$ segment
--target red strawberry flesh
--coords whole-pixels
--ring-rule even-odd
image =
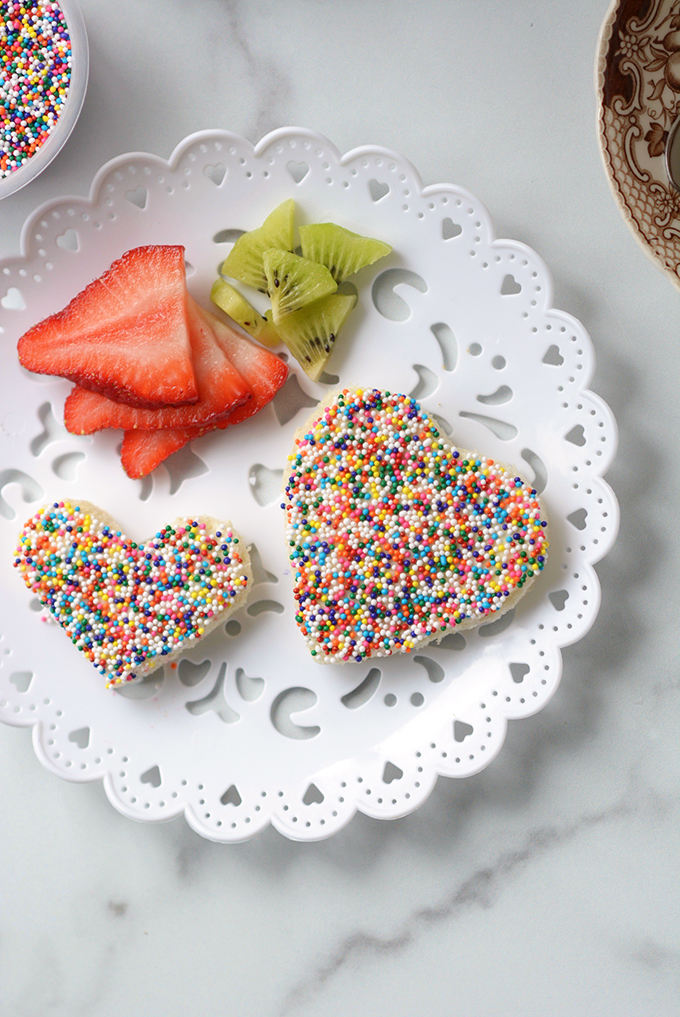
[[[252,399],[251,389],[218,341],[211,325],[203,316],[194,301],[189,297],[187,302],[190,339],[199,398],[195,404],[178,407],[171,406],[152,409],[131,407],[80,387],[75,387],[67,398],[64,409],[64,422],[68,431],[77,434],[89,434],[105,428],[132,429],[156,429],[205,425],[247,405]]]
[[[280,358],[226,325],[214,315],[199,308],[200,316],[213,327],[218,342],[253,390],[253,399],[220,420],[206,426],[196,426],[158,430],[125,430],[121,451],[121,461],[128,476],[135,478],[146,476],[167,457],[187,444],[214,429],[224,429],[247,418],[257,412],[271,400],[284,383],[288,374],[288,368]]]
[[[150,473],[167,458],[191,441],[212,429],[209,425],[205,428],[184,428],[157,430],[128,430],[124,432],[121,448],[121,462],[126,473],[132,479],[142,478]]]
[[[36,373],[62,376],[84,388],[134,406],[151,407],[192,403],[198,399],[188,328],[184,248],[180,246],[149,245],[128,251],[101,276],[86,287],[62,310],[40,322],[22,336],[18,344],[19,360],[25,368]]]

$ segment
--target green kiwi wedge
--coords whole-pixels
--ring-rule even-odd
[[[294,254],[286,250],[270,249],[263,253],[263,262],[274,323],[278,326],[283,318],[305,306],[333,293],[337,288],[337,284],[326,267]]]
[[[378,240],[359,235],[332,223],[318,223],[300,226],[299,230],[302,255],[309,260],[325,265],[329,270],[334,280],[339,284],[346,278],[389,254],[392,249],[389,245]]]
[[[211,289],[210,297],[212,301],[247,332],[256,338],[267,325],[265,318],[230,284],[221,278],[215,281]]]
[[[222,274],[245,283],[262,292],[267,292],[267,282],[263,267],[263,252],[274,247],[292,252],[294,243],[294,223],[295,203],[293,199],[287,199],[274,209],[261,226],[245,233],[237,241],[220,268]]]
[[[260,343],[270,348],[280,345],[282,341],[277,328],[273,323],[271,310],[268,310],[265,315],[264,322],[264,326],[261,331],[256,337]]]
[[[311,380],[318,380],[331,353],[338,334],[349,314],[356,302],[355,295],[332,294],[292,312],[281,319],[276,327],[280,338],[302,367]]]

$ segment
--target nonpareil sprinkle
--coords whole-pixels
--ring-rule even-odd
[[[133,542],[108,522],[102,521],[97,507],[65,501],[43,506],[22,528],[14,562],[27,586],[62,627],[73,643],[106,679],[108,688],[129,682],[191,645],[243,600],[252,578],[247,558],[233,549],[239,540],[227,524],[213,532],[214,521],[184,518],[162,529],[144,543]],[[224,559],[220,552],[222,542],[231,546],[229,559]]]
[[[72,45],[65,17],[59,5],[52,2],[16,2],[0,0],[0,179],[9,176],[27,162],[43,145],[56,125],[68,94],[72,65]]]
[[[543,569],[547,555],[546,521],[535,489],[495,461],[460,451],[444,440],[433,420],[409,396],[361,389],[341,391],[328,399],[310,425],[296,440],[285,490],[286,535],[293,571],[297,621],[315,661],[343,663],[412,650],[459,627],[466,628],[508,608]]]

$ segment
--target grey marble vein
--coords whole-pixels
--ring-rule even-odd
[[[661,970],[673,972],[676,976],[680,975],[680,950],[669,949],[650,937],[641,938],[635,937],[630,943],[621,947],[619,951],[625,961],[641,967],[649,971],[657,971]]]
[[[524,843],[514,849],[502,852],[489,864],[479,868],[450,891],[438,904],[412,910],[390,937],[359,930],[345,938],[330,956],[289,990],[278,1012],[278,1017],[292,1013],[323,993],[328,984],[345,968],[372,963],[385,956],[396,955],[405,951],[427,930],[441,923],[456,921],[461,914],[472,908],[489,909],[511,881],[518,878],[533,861],[570,842],[591,829],[643,814],[657,819],[662,818],[677,806],[677,802],[662,797],[650,789],[638,792],[631,788],[620,800],[605,808],[587,813],[572,821],[559,825],[538,827],[527,834]],[[657,945],[646,943],[633,952],[638,962],[649,967],[676,961],[674,957]]]
[[[251,86],[255,92],[258,112],[249,132],[250,140],[256,142],[268,132],[287,122],[286,109],[291,100],[292,83],[275,62],[275,58],[269,55],[265,61],[255,51],[253,45],[253,34],[246,22],[248,11],[247,5],[237,0],[212,0],[213,5],[219,9],[222,22],[226,21],[227,36],[218,31],[208,35],[208,43],[213,61],[224,59],[224,42],[228,42],[240,52],[246,66]]]

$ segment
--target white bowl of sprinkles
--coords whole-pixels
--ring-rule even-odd
[[[1,0],[0,5],[0,198],[6,197],[28,184],[46,168],[66,142],[79,116],[86,92],[89,62],[88,43],[84,21],[76,0]]]

